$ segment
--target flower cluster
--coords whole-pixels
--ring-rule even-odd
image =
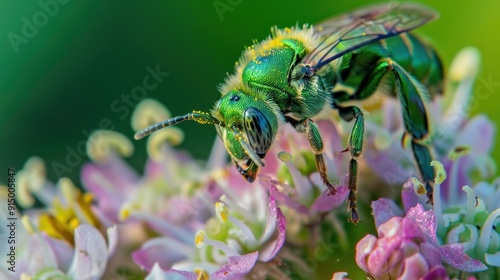
[[[21,224],[17,233],[17,265],[15,274],[1,265],[0,278],[5,279],[288,279],[339,279],[369,277],[376,279],[494,279],[500,277],[500,179],[494,179],[496,165],[490,154],[494,144],[495,129],[491,121],[481,115],[470,118],[467,106],[478,70],[479,56],[476,50],[466,49],[459,54],[451,67],[445,98],[437,97],[426,105],[433,129],[428,141],[436,160],[432,162],[436,176],[433,190],[434,204],[426,203],[425,189],[416,177],[418,173],[412,155],[406,147],[399,103],[389,98],[381,99],[375,106],[383,109],[374,111],[366,107],[366,140],[363,157],[359,160],[360,216],[363,223],[355,225],[349,223],[347,210],[349,153],[344,153],[351,125],[342,121],[334,112],[327,112],[315,120],[322,134],[324,157],[329,180],[335,184],[336,193],[332,195],[316,170],[315,157],[305,136],[288,124],[284,126],[269,152],[255,182],[249,184],[227,160],[224,144],[217,138],[208,161],[197,160],[177,147],[185,136],[178,127],[168,127],[151,135],[147,140],[147,157],[143,175],[131,167],[125,158],[133,154],[134,146],[129,137],[113,131],[97,130],[87,140],[87,153],[90,161],[81,168],[81,186],[76,186],[66,177],[54,183],[47,179],[45,166],[41,158],[31,158],[17,174],[17,199],[23,211],[16,214]],[[135,131],[170,117],[168,110],[155,100],[145,99],[137,107],[132,117],[132,127]],[[375,227],[372,226],[368,207],[370,200]],[[400,195],[402,208],[395,202]],[[8,207],[1,206],[2,217]],[[382,193],[393,198],[379,198]],[[7,196],[2,187],[0,196]]]
[[[38,158],[31,158],[17,174],[19,203],[22,207],[31,207],[37,199],[45,204],[45,208],[33,208],[22,215],[16,214],[17,219],[21,221],[22,225],[17,232],[16,241],[18,245],[16,255],[19,267],[12,266],[14,271],[2,266],[0,272],[2,279],[100,279],[104,275],[108,260],[114,253],[117,243],[117,231],[116,226],[105,228],[101,223],[92,205],[92,195],[88,193],[83,193],[67,178],[61,178],[55,185],[46,179],[44,162]],[[6,207],[2,207],[2,217],[7,218]],[[13,216],[9,212],[9,217]]]
[[[378,237],[367,235],[357,245],[356,261],[361,269],[378,279],[438,279],[463,278],[468,275],[472,279],[494,279],[499,277],[500,257],[500,235],[498,230],[500,223],[497,219],[500,215],[499,201],[500,189],[498,185],[499,179],[495,179],[491,185],[488,181],[496,171],[496,165],[489,154],[493,146],[494,132],[494,125],[483,116],[477,116],[471,119],[467,118],[467,108],[463,106],[471,97],[473,81],[477,72],[478,54],[472,49],[466,49],[456,57],[451,70],[451,78],[457,79],[458,84],[452,87],[455,91],[451,102],[442,102],[441,106],[449,106],[441,117],[436,103],[431,114],[434,118],[437,127],[433,141],[439,161],[432,162],[436,176],[434,184],[433,205],[428,205],[416,194],[424,192],[422,183],[414,177],[409,179],[404,185],[401,193],[404,210],[400,209],[392,200],[383,198],[371,203],[378,233]],[[393,157],[397,152],[379,153],[377,157],[390,170],[398,170],[396,166],[401,163],[401,158]],[[400,178],[407,178],[412,175],[399,167]],[[398,149],[395,145],[389,144],[384,149]],[[384,176],[383,170],[375,168],[379,175]],[[381,130],[387,135],[392,135],[389,130]]]

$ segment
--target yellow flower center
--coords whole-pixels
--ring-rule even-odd
[[[81,191],[76,188],[69,179],[63,178],[59,183],[67,203],[64,206],[58,198],[54,199],[50,213],[44,213],[39,216],[39,230],[45,232],[52,237],[65,240],[74,246],[74,231],[81,223],[86,223],[101,230],[101,225],[91,208],[93,198],[92,194],[88,193],[82,194]]]
[[[209,280],[210,278],[209,274],[207,272],[200,268],[196,268],[198,269],[194,269],[194,271],[198,276],[197,275],[197,280]]]

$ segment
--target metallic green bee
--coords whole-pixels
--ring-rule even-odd
[[[307,26],[283,29],[274,29],[270,37],[244,51],[232,76],[228,77],[220,88],[222,96],[210,113],[196,111],[155,124],[136,133],[135,138],[139,139],[159,129],[189,120],[204,124],[214,124],[218,133],[238,170],[248,182],[252,182],[256,177],[258,169],[264,165],[263,159],[270,148],[281,125],[288,122],[300,132],[305,133],[314,154],[318,172],[332,195],[337,191],[328,180],[325,162],[322,154],[323,144],[318,127],[312,119],[327,107],[338,110],[340,117],[346,121],[354,121],[347,148],[350,153],[348,208],[353,212],[351,219],[355,224],[359,220],[356,208],[356,196],[358,165],[357,160],[363,153],[365,123],[361,105],[372,97],[382,94],[395,96],[400,100],[406,133],[411,137],[411,147],[427,191],[428,198],[432,203],[432,182],[434,178],[434,169],[430,166],[431,155],[426,143],[429,133],[427,116],[424,101],[441,94],[443,75],[442,65],[435,51],[413,34],[406,33],[438,17],[436,12],[421,5],[407,3],[369,6],[325,21],[314,27]]]

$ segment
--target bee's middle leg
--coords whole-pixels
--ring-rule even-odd
[[[355,120],[354,124],[351,130],[348,141],[348,150],[351,156],[349,167],[349,175],[348,186],[350,191],[348,198],[348,208],[351,212],[351,217],[350,221],[355,224],[359,222],[359,215],[358,215],[356,202],[358,165],[357,160],[362,154],[363,150],[365,124],[364,117],[360,109],[354,106],[342,107],[338,108],[341,117],[347,121]]]

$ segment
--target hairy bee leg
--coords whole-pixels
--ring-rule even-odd
[[[316,123],[311,119],[307,118],[294,124],[297,131],[301,132],[306,134],[309,144],[313,151],[315,157],[315,161],[318,172],[322,180],[329,190],[331,195],[335,195],[336,191],[335,187],[329,182],[327,175],[327,170],[324,158],[322,153],[323,151],[323,144],[319,129]]]
[[[339,108],[340,117],[347,121],[355,120],[354,124],[351,130],[348,141],[348,151],[350,152],[351,158],[349,166],[349,177],[348,186],[350,191],[348,198],[348,210],[351,211],[351,217],[350,221],[355,224],[359,222],[359,217],[356,203],[358,165],[357,160],[362,154],[363,150],[365,123],[363,114],[359,108],[352,106],[351,107]]]
[[[371,73],[364,78],[355,94],[348,99],[351,100],[359,100],[367,98],[375,92],[386,74],[392,71],[396,84],[396,89],[398,98],[401,104],[405,129],[412,138],[412,149],[422,178],[425,183],[429,202],[432,203],[432,185],[434,177],[434,171],[430,164],[432,157],[429,149],[424,143],[428,133],[428,122],[427,115],[422,98],[425,93],[425,89],[418,81],[413,78],[398,64],[389,58],[382,58],[373,69]]]

